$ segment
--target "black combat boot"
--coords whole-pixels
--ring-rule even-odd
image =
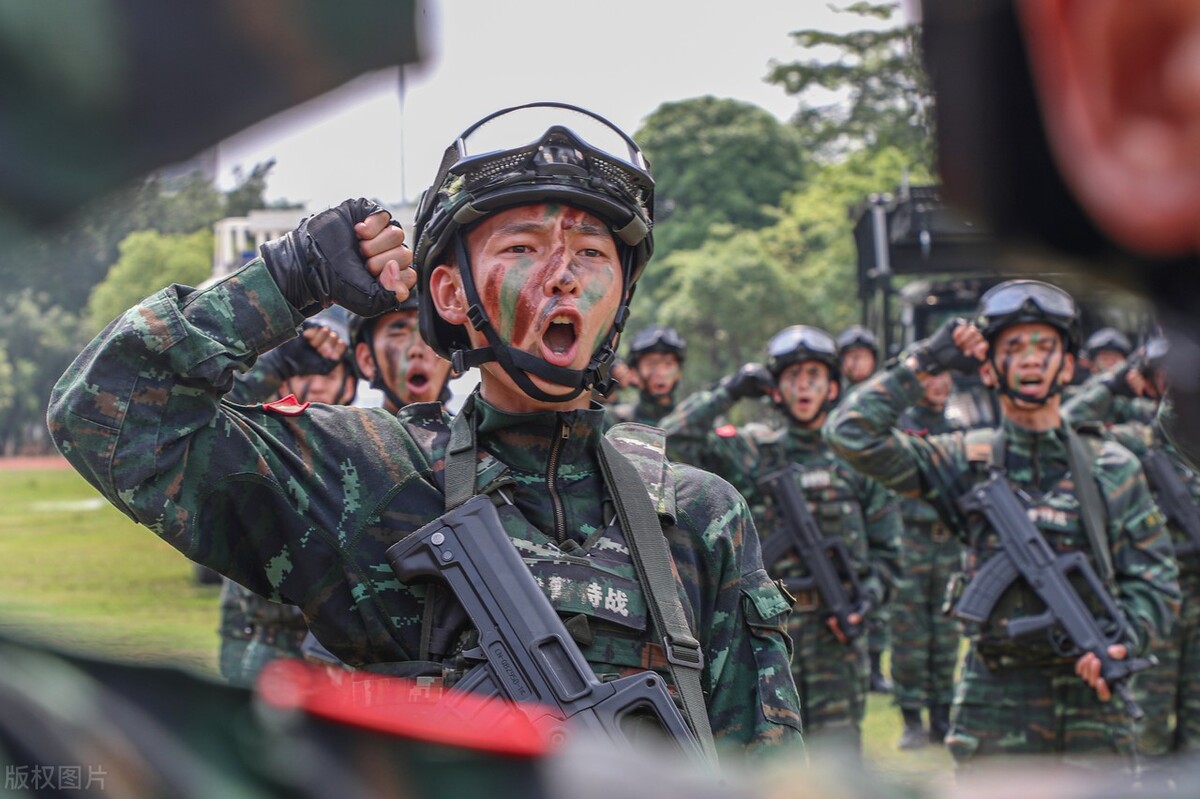
[[[949,718],[950,704],[936,703],[929,707],[929,739],[932,744],[943,744],[950,727]]]
[[[912,750],[926,747],[931,734],[925,730],[919,709],[901,708],[904,724],[904,729],[897,748],[904,750]]]
[[[871,692],[887,694],[890,694],[892,690],[892,684],[883,674],[881,668],[881,660],[882,652],[876,651],[870,652],[870,669],[869,688]]]

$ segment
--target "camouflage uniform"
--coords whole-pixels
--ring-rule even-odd
[[[891,494],[878,484],[854,471],[824,443],[819,430],[809,430],[793,424],[774,430],[756,424],[748,430],[725,425],[714,430],[714,422],[734,404],[725,387],[693,393],[664,421],[670,456],[699,465],[728,479],[748,500],[761,536],[781,535],[774,502],[757,484],[757,480],[774,470],[796,463],[803,471],[799,478],[803,492],[824,534],[843,537],[863,587],[876,609],[887,601],[898,570],[900,517]],[[794,647],[792,669],[800,694],[806,740],[849,745],[855,752],[861,748],[861,723],[865,714],[867,682],[864,636],[842,646],[826,625],[815,588],[796,598],[788,628]],[[778,579],[808,574],[798,558],[790,554],[776,564],[767,564],[772,577]]]
[[[895,704],[903,709],[917,711],[929,707],[931,728],[936,727],[934,706],[950,707],[954,693],[954,674],[961,637],[961,624],[942,610],[947,584],[953,574],[961,569],[962,547],[957,535],[941,521],[933,507],[920,500],[902,497],[900,504],[905,529],[903,534],[904,572],[891,607],[891,629],[893,644],[891,668]],[[898,428],[922,437],[949,433],[961,427],[945,416],[918,403],[906,411],[897,422]]]
[[[1132,763],[1134,756],[1133,731],[1119,702],[1103,703],[1073,671],[1076,658],[1056,656],[1047,639],[1037,636],[1017,642],[1008,637],[1003,621],[1040,608],[1040,600],[1018,580],[1000,599],[991,621],[969,630],[971,645],[956,693],[947,745],[960,765],[979,755],[1053,753],[1084,755],[1118,753]],[[964,432],[921,438],[893,429],[901,413],[923,394],[916,374],[903,363],[870,379],[835,411],[825,430],[831,445],[854,465],[905,496],[926,498],[950,528],[958,531],[970,548],[970,566],[979,569],[997,550],[997,537],[977,514],[963,515],[956,501],[980,479],[975,461],[979,453],[968,453]],[[1177,572],[1163,522],[1135,458],[1116,443],[1090,440],[1094,454],[1092,473],[1107,504],[1108,528],[1119,605],[1129,622],[1131,656],[1143,653],[1153,632],[1168,629],[1179,605]],[[1002,423],[1007,442],[1004,465],[1012,483],[1025,494],[1029,513],[1054,550],[1091,551],[1071,477],[1063,428],[1033,433],[1006,420]]]
[[[1183,598],[1180,613],[1167,638],[1154,637],[1149,650],[1159,661],[1158,666],[1137,676],[1134,695],[1146,714],[1139,726],[1138,751],[1153,757],[1200,751],[1200,553],[1193,551],[1177,557],[1180,586]],[[1154,449],[1165,452],[1196,505],[1200,505],[1200,475],[1185,463],[1173,445],[1165,439],[1157,425],[1132,420],[1107,427],[1107,434],[1139,457]],[[1064,411],[1075,424],[1101,419],[1135,416],[1146,419],[1147,402],[1116,404],[1110,391],[1100,383],[1081,393]],[[1190,538],[1182,528],[1168,519],[1168,528],[1176,550],[1190,549]]]
[[[381,409],[325,406],[241,406],[221,401],[233,378],[260,354],[294,335],[298,319],[259,258],[204,292],[176,286],[155,294],[110,324],[68,369],[51,398],[50,426],[59,449],[112,503],[187,555],[270,599],[299,605],[319,641],[346,664],[397,674],[453,679],[460,669],[453,639],[443,659],[421,660],[425,586],[398,582],[383,555],[389,546],[444,512],[443,469],[449,422],[439,403],[411,405],[394,417]],[[477,489],[502,492],[512,502],[500,509],[507,530],[558,611],[584,618],[573,626],[596,674],[620,674],[664,666],[661,649],[647,630],[645,599],[609,504],[596,456],[602,413],[599,409],[514,416],[477,401],[473,418],[479,443]],[[710,475],[651,456],[635,434],[648,428],[628,427],[611,435],[646,476],[679,577],[681,599],[706,657],[701,678],[718,747],[758,750],[800,742],[798,699],[787,665],[786,602],[763,570],[749,511],[728,484]]]
[[[622,403],[606,407],[606,423],[610,425],[625,422],[632,422],[659,427],[664,418],[674,410],[675,404],[673,400],[665,405],[659,403],[647,392],[640,390],[636,402]]]
[[[300,610],[292,605],[269,601],[230,580],[224,579],[220,600],[221,618],[219,629],[221,643],[218,661],[220,673],[233,685],[241,687],[253,687],[259,673],[268,662],[282,657],[302,659],[301,645],[309,629]]]

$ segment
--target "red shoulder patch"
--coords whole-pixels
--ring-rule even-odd
[[[285,397],[270,403],[264,403],[263,408],[269,412],[276,413],[287,416],[295,416],[301,414],[309,407],[311,403],[306,401],[301,404],[293,394],[290,394]]]
[[[731,438],[735,436],[737,432],[737,428],[731,424],[727,424],[719,426],[715,429],[715,433],[720,437],[727,438]]]

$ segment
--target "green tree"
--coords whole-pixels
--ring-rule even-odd
[[[205,229],[193,233],[166,235],[153,230],[143,230],[130,233],[119,245],[120,256],[103,281],[95,286],[89,297],[85,312],[86,328],[93,335],[111,320],[147,296],[168,284],[177,283],[195,286],[210,276],[212,267],[213,239],[211,230]]]
[[[766,79],[798,99],[800,105],[792,120],[808,151],[829,162],[855,150],[894,147],[905,153],[911,165],[933,166],[932,93],[920,59],[918,27],[891,23],[899,10],[898,2],[863,2],[856,2],[841,11],[877,22],[876,26],[841,34],[811,29],[798,30],[790,34],[798,45],[813,55],[806,60],[787,63],[772,61]]]
[[[13,380],[14,371],[3,342],[0,342],[0,419],[4,418],[12,407],[15,395]]]
[[[24,290],[0,295],[0,350],[6,353],[10,371],[9,383],[11,400],[6,410],[0,412],[0,452],[11,454],[26,451],[45,452],[51,448],[45,429],[46,404],[53,385],[82,347],[77,318],[72,314],[52,305],[47,294]]]
[[[805,159],[798,133],[761,108],[741,101],[708,96],[663,104],[647,117],[635,137],[644,149],[656,179],[655,228],[656,252],[664,256],[676,250],[699,248],[714,224],[726,224],[753,230],[773,223],[770,209],[803,178]]]

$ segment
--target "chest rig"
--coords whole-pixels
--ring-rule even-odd
[[[691,633],[676,585],[669,549],[645,482],[636,469],[608,438],[600,437],[598,455],[604,481],[616,512],[612,521],[590,536],[582,546],[570,540],[562,547],[541,546],[535,541],[512,537],[513,543],[559,614],[570,618],[564,623],[584,649],[593,646],[591,618],[615,634],[605,636],[605,651],[596,655],[608,662],[642,669],[659,668],[669,672],[681,702],[684,716],[705,749],[712,752],[712,737],[700,680],[703,658],[700,644]],[[473,394],[452,421],[444,466],[446,510],[454,509],[477,493],[478,467]],[[427,595],[422,630],[422,659],[446,653],[466,617],[432,593]],[[498,473],[486,482],[496,488],[489,492],[505,525],[533,527],[506,496]],[[662,658],[647,655],[644,640],[662,642],[652,650]],[[665,467],[665,445],[657,448]]]
[[[1114,570],[1107,531],[1107,508],[1092,473],[1096,442],[1087,442],[1068,425],[1064,427],[1067,447],[1068,469],[1049,490],[1034,495],[1014,485],[1014,493],[1051,548],[1060,551],[1078,550],[1085,552],[1111,597],[1117,596]],[[1003,596],[981,632],[981,645],[986,649],[1021,649],[1021,659],[1036,660],[1048,658],[1037,637],[1015,644],[999,626],[1008,618],[1020,617],[1040,610],[1041,602],[1029,587],[1018,581]],[[1003,429],[978,428],[965,432],[966,451],[976,486],[997,474],[1005,474],[1006,438]],[[978,570],[997,549],[996,536],[983,518],[973,515],[966,520],[972,549],[968,559],[968,576],[973,578]]]

